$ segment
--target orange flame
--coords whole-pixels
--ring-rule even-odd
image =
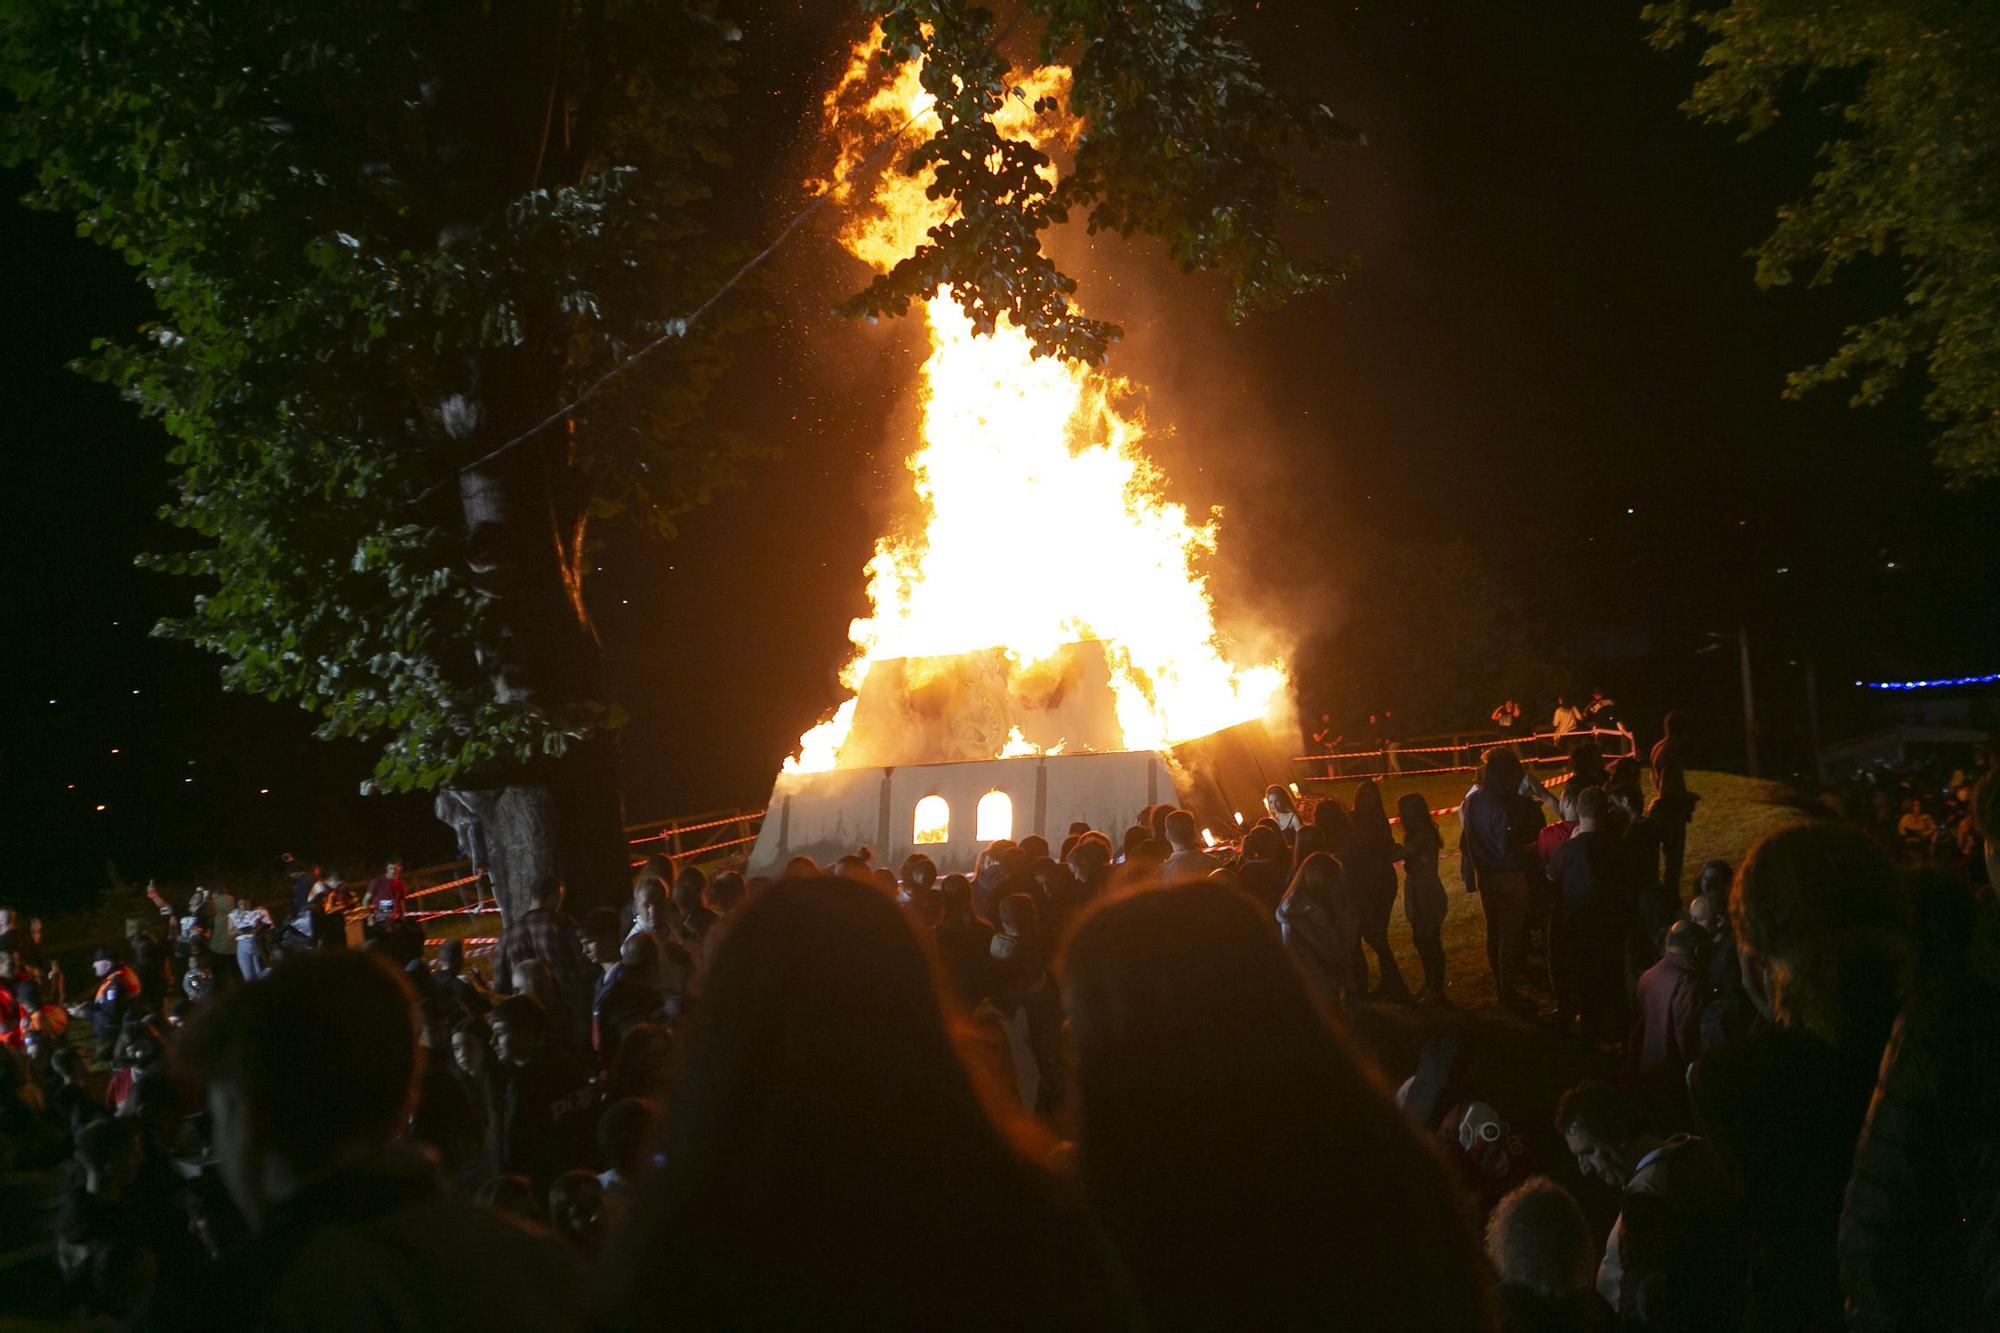
[[[880,539],[866,569],[872,612],[849,628],[857,652],[841,677],[857,693],[874,663],[903,657],[934,658],[1003,647],[1017,669],[1044,662],[1070,643],[1096,639],[1104,648],[1125,748],[1157,749],[1268,715],[1287,684],[1281,664],[1238,666],[1223,652],[1198,559],[1216,550],[1217,522],[1193,522],[1184,506],[1163,498],[1161,475],[1139,449],[1143,428],[1116,407],[1125,384],[1091,368],[1031,355],[1026,335],[1003,320],[991,336],[978,336],[947,289],[925,303],[932,350],[922,369],[920,444],[906,461],[922,511],[921,529]],[[824,105],[843,149],[828,188],[840,202],[859,205],[842,230],[843,245],[880,270],[893,266],[947,216],[949,201],[927,198],[928,176],[885,170],[867,200],[858,199],[860,169],[873,144],[902,124],[920,134],[930,102],[913,61],[871,93],[877,37],[863,45]],[[1002,133],[1046,144],[1074,135],[1074,123],[1035,111],[1037,99],[1067,90],[1069,71],[1051,67],[1023,77],[997,122]],[[857,704],[851,696],[832,716],[806,733],[787,771],[814,772],[838,767]],[[998,754],[1036,753],[1015,730]]]

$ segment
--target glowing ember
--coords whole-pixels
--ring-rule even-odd
[[[919,530],[882,537],[867,568],[872,613],[850,626],[857,654],[842,674],[843,685],[857,692],[874,664],[897,658],[939,658],[1001,647],[1016,670],[1048,661],[1068,644],[1096,639],[1105,649],[1125,749],[1157,749],[1267,715],[1282,693],[1286,676],[1278,663],[1240,668],[1223,653],[1197,558],[1215,551],[1217,524],[1192,522],[1185,507],[1162,498],[1162,477],[1140,451],[1141,426],[1116,408],[1124,383],[1087,367],[1031,356],[1025,335],[1003,322],[990,338],[978,336],[947,290],[925,305],[932,350],[922,369],[920,444],[907,462],[922,511]],[[869,63],[859,55],[826,103],[844,150],[829,187],[844,201],[853,198],[855,173],[869,147],[928,106],[912,64],[890,86],[864,98]],[[945,216],[946,203],[925,197],[928,179],[890,170],[842,235],[859,258],[886,270]],[[1067,70],[1051,69],[1025,78],[1001,129],[1046,143],[1073,130],[1034,113],[1034,100],[1067,87]],[[787,771],[810,772],[838,768],[857,704],[852,698],[807,734]],[[1015,728],[997,756],[1039,753]]]

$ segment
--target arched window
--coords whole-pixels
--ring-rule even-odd
[[[919,845],[943,844],[949,842],[950,820],[950,810],[948,802],[941,796],[933,794],[920,799],[915,806],[913,842]]]
[[[994,790],[981,797],[976,810],[976,842],[985,843],[1012,837],[1012,800],[1004,791]]]

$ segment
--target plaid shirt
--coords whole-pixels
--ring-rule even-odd
[[[513,992],[513,971],[516,964],[537,958],[549,967],[567,1012],[559,1018],[563,1022],[577,1027],[588,1021],[590,1002],[599,969],[592,966],[585,957],[574,923],[566,916],[544,909],[533,909],[503,928],[499,949],[499,970],[494,980],[496,989],[509,993]]]

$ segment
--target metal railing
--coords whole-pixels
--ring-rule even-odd
[[[1579,728],[1559,735],[1551,731],[1514,736],[1496,735],[1438,745],[1406,745],[1392,742],[1373,749],[1293,756],[1293,765],[1325,766],[1328,772],[1297,775],[1296,782],[1335,782],[1369,778],[1425,776],[1475,771],[1479,752],[1489,748],[1534,749],[1539,753],[1520,755],[1524,764],[1564,763],[1570,758],[1566,748],[1587,737],[1618,737],[1626,744],[1622,753],[1604,755],[1607,761],[1637,756],[1636,740],[1627,728]],[[1406,756],[1445,756],[1446,763],[1414,768],[1404,767],[1398,761]],[[1383,760],[1383,767],[1350,770],[1345,767],[1350,761]],[[1472,762],[1448,762],[1462,756]]]

